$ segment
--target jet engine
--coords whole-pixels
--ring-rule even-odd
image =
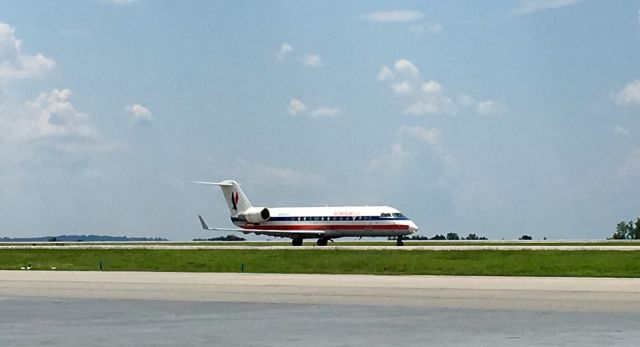
[[[251,207],[245,211],[242,215],[246,221],[253,224],[257,224],[265,222],[270,219],[270,213],[268,209],[263,207]]]

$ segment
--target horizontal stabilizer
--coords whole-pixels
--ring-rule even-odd
[[[203,229],[206,230],[211,230],[213,229],[208,227],[208,226],[202,217],[200,215],[198,216]]]
[[[195,181],[192,183],[199,184],[207,185],[226,186],[232,186],[232,183],[227,181],[223,182],[209,182],[199,181]]]

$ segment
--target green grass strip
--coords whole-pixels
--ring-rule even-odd
[[[30,264],[33,270],[50,270],[53,266],[58,270],[99,270],[101,261],[105,271],[155,271],[178,272],[238,272],[267,273],[364,274],[391,275],[482,275],[505,276],[565,276],[588,277],[640,277],[640,252],[628,251],[519,251],[468,250],[463,251],[337,250],[170,250],[70,249],[62,250],[50,249],[1,249],[0,254],[0,269],[17,270]]]
[[[454,241],[411,241],[405,240],[405,246],[518,246],[637,246],[640,250],[640,240],[625,240],[591,241],[587,242],[583,241],[468,241],[464,240]],[[271,241],[266,242],[260,241],[233,242],[207,241],[187,242],[177,241],[164,241],[160,242],[0,242],[0,246],[30,245],[35,247],[40,246],[73,245],[116,245],[120,246],[125,245],[162,245],[191,246],[195,245],[238,246],[249,246],[253,247],[274,246],[291,246],[291,242]],[[337,241],[333,243],[329,243],[330,246],[395,246],[396,241]],[[315,245],[315,240],[305,240],[304,245],[309,246]]]

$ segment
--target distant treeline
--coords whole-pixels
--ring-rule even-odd
[[[420,235],[415,235],[405,238],[407,240],[487,240],[487,238],[483,236],[479,236],[471,232],[466,238],[464,237],[461,238],[457,233],[447,233],[447,235],[436,235],[430,238],[431,237]],[[387,239],[391,240],[395,239],[394,237],[390,237]]]
[[[470,233],[465,237],[460,237],[457,233],[451,232],[444,235],[438,234],[432,237],[425,236],[419,235],[414,235],[405,239],[410,240],[446,240],[450,241],[461,240],[488,240],[488,238],[483,236],[479,236],[474,233]],[[518,240],[531,240],[534,239],[530,236],[525,234],[518,238]],[[390,237],[389,240],[395,239]],[[546,240],[546,237],[543,239]]]
[[[101,235],[60,235],[58,236],[26,237],[23,238],[19,237],[15,238],[5,237],[0,238],[0,242],[89,242],[106,241],[110,242],[153,241],[168,241],[168,239],[157,237],[153,238],[143,237],[111,236]]]
[[[198,238],[192,240],[194,241],[246,241],[246,239],[244,238],[233,235],[229,235],[225,236],[212,238],[204,239]]]

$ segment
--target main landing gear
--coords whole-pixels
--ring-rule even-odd
[[[404,244],[402,240],[402,236],[398,236],[397,239],[396,245],[399,246],[403,246]]]
[[[327,246],[328,242],[329,241],[333,242],[334,241],[327,238],[319,238],[317,242],[317,246]]]
[[[301,237],[297,237],[292,239],[292,246],[302,246],[303,242],[303,238]]]

